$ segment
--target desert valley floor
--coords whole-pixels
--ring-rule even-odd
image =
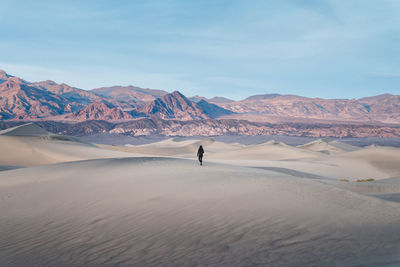
[[[331,140],[317,140],[301,146],[292,146],[272,141],[256,145],[228,144],[211,139],[178,141],[170,139],[151,144],[118,146],[91,144],[72,137],[50,134],[32,123],[0,132],[0,266],[323,266],[400,266],[400,148],[372,146],[362,148]],[[205,150],[205,165],[200,167],[195,158],[197,148],[201,143]]]

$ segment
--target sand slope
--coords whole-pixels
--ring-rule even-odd
[[[344,152],[347,152],[359,150],[360,148],[334,140],[332,140],[328,138],[323,138],[325,139],[319,139],[303,145],[297,147],[302,148],[308,150],[320,152],[328,154]]]
[[[305,146],[299,147],[295,147],[287,145],[281,142],[270,141],[265,143],[254,145],[227,144],[210,139],[200,140],[177,141],[176,139],[170,139],[164,141],[146,145],[125,147],[113,146],[100,146],[106,149],[157,156],[170,156],[188,158],[195,158],[197,149],[200,144],[204,145],[205,153],[204,158],[205,162],[215,162],[243,166],[269,168],[280,168],[282,172],[289,173],[307,173],[311,176],[315,175],[335,179],[346,179],[352,181],[371,178],[376,180],[389,178],[400,174],[400,149],[387,147],[371,147],[363,148],[352,146],[336,141],[325,139],[312,142]]]
[[[191,158],[195,158],[198,149],[200,145],[207,148],[206,154],[210,154],[219,153],[229,151],[237,150],[242,148],[245,146],[238,144],[229,144],[221,142],[216,141],[211,138],[207,138],[200,140],[192,140],[180,141],[174,138],[169,139],[154,143],[142,145],[132,146],[134,145],[120,146],[98,145],[100,147],[107,149],[134,153],[150,155],[157,156],[169,156]]]
[[[214,159],[237,160],[276,160],[297,159],[310,158],[315,157],[320,155],[312,151],[306,151],[295,147],[289,146],[281,142],[269,141],[263,144],[251,145],[242,148],[231,151],[219,151],[213,154],[209,155],[209,158]]]
[[[400,229],[400,204],[342,189],[324,180],[297,178],[271,171],[214,164],[202,167],[189,160],[161,158],[132,158],[128,159],[106,159],[75,162],[0,172],[0,261],[3,266],[110,266],[114,265],[211,266],[333,266],[376,266],[400,264],[400,236],[396,234]]]
[[[134,155],[125,153],[101,149],[91,144],[81,141],[77,138],[66,136],[52,134],[33,124],[24,125],[5,130],[0,132],[0,166],[31,166],[49,164],[61,162],[98,158],[108,158],[134,156]]]
[[[294,147],[274,141],[256,145],[227,144],[210,139],[181,141],[173,139],[141,146],[106,146],[98,147],[75,138],[51,134],[31,124],[0,132],[0,266],[400,266],[400,182],[400,149],[383,147],[354,148],[331,142],[314,142],[305,147]],[[205,165],[201,167],[194,158],[199,144],[205,147]],[[353,182],[364,178],[375,178],[373,182]],[[14,166],[35,166],[16,170]],[[341,182],[340,178],[346,178],[351,182]]]
[[[51,133],[33,123],[28,123],[26,124],[10,128],[0,131],[0,135],[7,136],[48,136],[52,135]]]

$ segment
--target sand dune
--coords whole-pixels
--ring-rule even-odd
[[[51,133],[33,123],[28,123],[23,125],[10,128],[0,131],[0,135],[7,136],[48,136],[52,135]]]
[[[396,148],[388,147],[371,147],[361,150],[344,154],[343,158],[347,160],[356,160],[368,162],[370,165],[387,173],[389,177],[394,176],[400,176],[400,149]]]
[[[400,237],[392,234],[400,231],[400,204],[344,190],[318,180],[299,178],[272,171],[212,164],[204,168],[189,160],[161,158],[130,158],[93,160],[14,170],[0,173],[1,216],[0,253],[2,265],[11,266],[42,266],[83,265],[87,266],[114,265],[175,265],[211,265],[238,266],[261,265],[277,266],[310,265],[314,266],[343,265],[379,266],[383,264],[400,264]]]
[[[330,154],[334,153],[347,152],[359,150],[360,148],[358,147],[343,143],[336,140],[332,140],[328,138],[323,138],[325,139],[319,139],[303,145],[297,147],[302,148],[308,150],[320,152]]]
[[[251,145],[248,146],[236,143],[230,144],[216,141],[210,138],[199,140],[192,140],[180,141],[172,138],[164,141],[143,145],[131,145],[123,147],[119,146],[97,145],[104,148],[127,152],[132,152],[157,156],[161,155],[166,156],[185,157],[192,158],[196,157],[197,150],[200,144],[205,148],[207,158],[214,159],[243,160],[241,159],[252,160],[262,159],[269,160],[277,160],[297,158],[319,157],[321,153],[316,153],[313,151],[308,151],[287,145],[281,142],[269,141],[263,144]]]
[[[248,266],[396,266],[400,265],[400,189],[400,149],[383,147],[354,148],[337,142],[318,141],[302,147],[294,147],[274,141],[256,145],[227,144],[210,139],[182,141],[175,139],[139,146],[96,146],[73,138],[51,134],[34,125],[30,124],[0,132],[0,266]],[[205,165],[201,166],[193,159],[200,144],[205,148]],[[365,178],[375,178],[370,182],[354,182]],[[16,169],[15,166],[35,166]],[[339,181],[345,177],[349,182]]]
[[[134,156],[134,155],[125,153],[101,149],[91,144],[83,142],[76,138],[72,137],[57,135],[52,134],[33,124],[27,124],[0,132],[0,166],[31,166],[49,164],[61,162],[100,158],[108,158]]]
[[[270,141],[265,143],[256,145],[250,145],[242,148],[231,151],[222,152],[218,152],[214,154],[208,155],[212,159],[239,160],[280,160],[295,159],[310,158],[320,156],[320,155],[312,151],[306,151],[295,147],[289,146],[281,142]]]
[[[201,140],[178,141],[175,139],[169,139],[164,141],[146,145],[125,147],[111,146],[101,146],[101,147],[114,150],[158,156],[169,156],[189,158],[195,158],[197,149],[201,143],[205,149],[205,162],[215,162],[234,165],[253,167],[272,168],[278,168],[291,170],[298,172],[335,179],[347,179],[351,181],[372,178],[376,180],[392,177],[400,173],[400,150],[396,148],[375,147],[361,148],[330,140],[317,140],[308,144],[304,147],[295,147],[287,145],[281,142],[270,141],[262,144],[248,146],[237,144],[228,144],[215,141],[211,139]]]
[[[235,150],[245,147],[240,144],[229,144],[221,142],[216,141],[211,138],[208,138],[200,140],[192,140],[180,141],[175,138],[171,138],[166,140],[150,144],[133,146],[134,145],[120,146],[98,145],[98,146],[106,149],[150,155],[157,156],[169,156],[191,158],[195,158],[196,156],[197,150],[200,145],[207,147],[207,153],[211,154]]]

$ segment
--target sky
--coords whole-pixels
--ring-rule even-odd
[[[200,95],[208,97],[223,96],[235,99],[241,99],[254,94],[276,93],[328,98],[356,98],[387,93],[400,94],[400,0],[392,0],[192,0],[78,0],[32,0],[0,0],[0,69],[29,81],[52,80],[85,89],[117,85],[131,85],[169,91],[178,90],[187,96]]]

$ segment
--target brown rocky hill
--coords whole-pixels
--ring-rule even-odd
[[[202,99],[197,103],[190,100],[178,91],[174,91],[173,93],[164,95],[163,97],[156,99],[142,107],[137,109],[138,112],[147,116],[152,117],[164,119],[174,119],[185,120],[204,119],[217,118],[224,115],[228,115],[233,114],[233,112],[220,107],[214,104],[208,102]]]
[[[29,82],[7,74],[3,70],[0,74],[0,119],[5,120],[9,119],[20,120],[43,119],[80,121],[87,120],[105,120],[112,121],[129,120],[141,117],[154,117],[168,119],[178,119],[183,120],[216,118],[222,115],[228,115],[233,113],[215,105],[203,101],[199,104],[194,103],[177,91],[170,94],[160,90],[143,89],[131,86],[125,87],[120,86],[96,89],[92,91],[87,91],[64,84],[59,84],[53,81]]]
[[[8,75],[4,70],[0,70],[0,83],[4,82],[5,81],[9,78],[13,76]]]
[[[0,71],[0,120],[11,119],[22,120],[50,118],[57,119],[57,115],[64,119],[62,115],[75,113],[76,116],[78,111],[82,110],[81,114],[85,113],[85,109],[89,104],[97,102],[106,102],[123,110],[130,111],[135,108],[135,101],[122,101],[98,95],[92,92],[70,86],[66,84],[58,84],[53,81],[29,82],[14,76],[8,74],[4,71]],[[121,117],[128,117],[126,114]],[[111,118],[114,116],[107,116]]]
[[[282,117],[293,118],[319,119],[326,120],[360,121],[371,122],[400,123],[400,96],[387,94],[380,96],[356,99],[332,99],[310,98],[292,95],[268,95],[250,97],[246,99],[229,103],[218,103],[219,106],[237,113],[246,114],[274,115]]]
[[[400,95],[384,94],[376,96],[361,98],[358,101],[363,104],[369,111],[369,116],[372,120],[393,123],[400,123]]]
[[[134,118],[130,113],[122,111],[119,107],[116,107],[109,103],[102,102],[94,102],[82,109],[66,116],[65,118],[76,121],[97,120],[116,121],[133,119]]]
[[[194,103],[177,91],[170,94],[164,91],[159,90],[143,89],[131,86],[125,87],[120,86],[96,89],[91,91],[87,91],[64,84],[59,84],[52,81],[44,81],[31,83],[10,75],[2,71],[0,75],[0,119],[28,120],[32,119],[73,120],[79,121],[86,120],[104,120],[113,121],[128,120],[140,117],[154,117],[168,119],[178,119],[183,120],[216,118],[222,115],[228,115],[233,113],[215,105],[203,101],[198,104]]]
[[[46,90],[55,94],[59,96],[62,96],[72,101],[80,103],[84,105],[88,104],[94,101],[98,101],[102,99],[102,98],[91,92],[73,87],[63,83],[59,84],[53,81],[49,80],[45,81],[38,82],[32,83],[31,84],[32,86],[40,88]]]
[[[207,119],[209,118],[203,111],[196,103],[191,101],[179,92],[175,90],[173,93],[165,95],[162,97],[156,99],[142,107],[139,111],[150,116],[165,119],[178,119],[182,120],[203,119]]]
[[[19,78],[10,76],[3,73],[1,77],[0,90],[0,119],[21,119],[44,118],[61,114],[72,111],[72,106],[68,100],[51,92],[35,86]]]
[[[105,96],[96,94],[95,92],[85,90],[73,87],[63,83],[61,84],[56,83],[53,81],[48,80],[46,81],[32,83],[32,86],[38,87],[51,92],[55,94],[63,97],[67,99],[77,107],[79,107],[73,110],[82,109],[85,105],[95,102],[100,102],[106,99],[110,103],[123,109],[132,110],[136,105],[136,101],[133,99],[124,100],[120,99],[120,100]]]
[[[220,107],[218,105],[210,103],[204,100],[201,100],[195,104],[203,111],[203,113],[206,115],[210,118],[217,118],[221,116],[230,115],[234,114],[235,113],[231,111]]]

